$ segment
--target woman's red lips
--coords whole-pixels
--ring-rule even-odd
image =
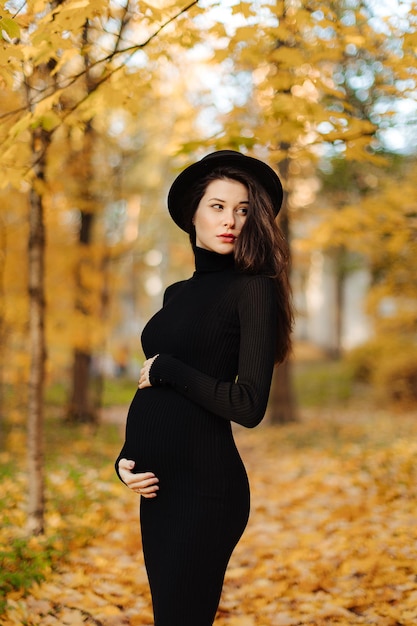
[[[218,237],[232,242],[237,238],[232,234],[228,233],[225,233],[218,235]]]

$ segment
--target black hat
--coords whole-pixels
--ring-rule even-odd
[[[250,173],[262,185],[269,195],[272,201],[276,217],[281,207],[283,196],[283,190],[279,177],[272,168],[265,163],[255,158],[247,156],[232,150],[222,150],[209,154],[199,161],[191,165],[179,174],[171,186],[168,196],[168,208],[173,221],[183,230],[188,232],[189,226],[186,216],[183,211],[184,198],[191,186],[199,179],[206,176],[219,167],[231,166],[242,171]]]

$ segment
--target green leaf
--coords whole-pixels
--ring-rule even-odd
[[[41,125],[43,129],[47,131],[51,131],[55,128],[60,124],[60,118],[55,112],[51,111],[50,112],[44,115],[40,118],[39,119],[39,125]]]
[[[0,23],[1,35],[4,40],[10,43],[15,43],[19,40],[20,36],[20,28],[17,22],[10,18],[1,18]]]

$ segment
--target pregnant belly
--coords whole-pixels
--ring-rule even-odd
[[[234,481],[239,477],[246,482],[246,474],[235,446],[229,422],[212,414],[169,388],[146,388],[137,392],[130,406],[127,418],[125,451],[127,457],[135,461],[137,471],[152,471],[161,479],[178,484],[183,482],[186,476],[189,487],[191,479],[199,489],[203,483],[219,484],[225,488],[230,479]]]
[[[180,463],[184,466],[194,460],[196,450],[200,448],[217,434],[216,431],[222,431],[220,419],[208,413],[170,388],[147,388],[143,390],[138,390],[130,406],[127,418],[126,431],[126,439],[129,450],[135,455],[134,459],[141,469],[159,468]]]

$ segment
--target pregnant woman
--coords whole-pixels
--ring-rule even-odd
[[[189,234],[195,257],[195,272],[190,279],[173,284],[166,289],[162,308],[148,323],[142,332],[142,346],[147,359],[141,371],[139,387],[128,412],[125,443],[116,462],[117,474],[129,488],[141,495],[140,516],[144,557],[152,596],[155,626],[211,626],[215,618],[228,561],[247,524],[250,502],[247,476],[232,435],[231,421],[250,428],[261,422],[266,409],[274,364],[284,360],[289,350],[292,318],[288,280],[288,259],[287,246],[275,221],[282,203],[282,186],[276,173],[266,163],[234,151],[223,150],[212,153],[188,167],[174,181],[168,196],[168,209],[175,223]]]

